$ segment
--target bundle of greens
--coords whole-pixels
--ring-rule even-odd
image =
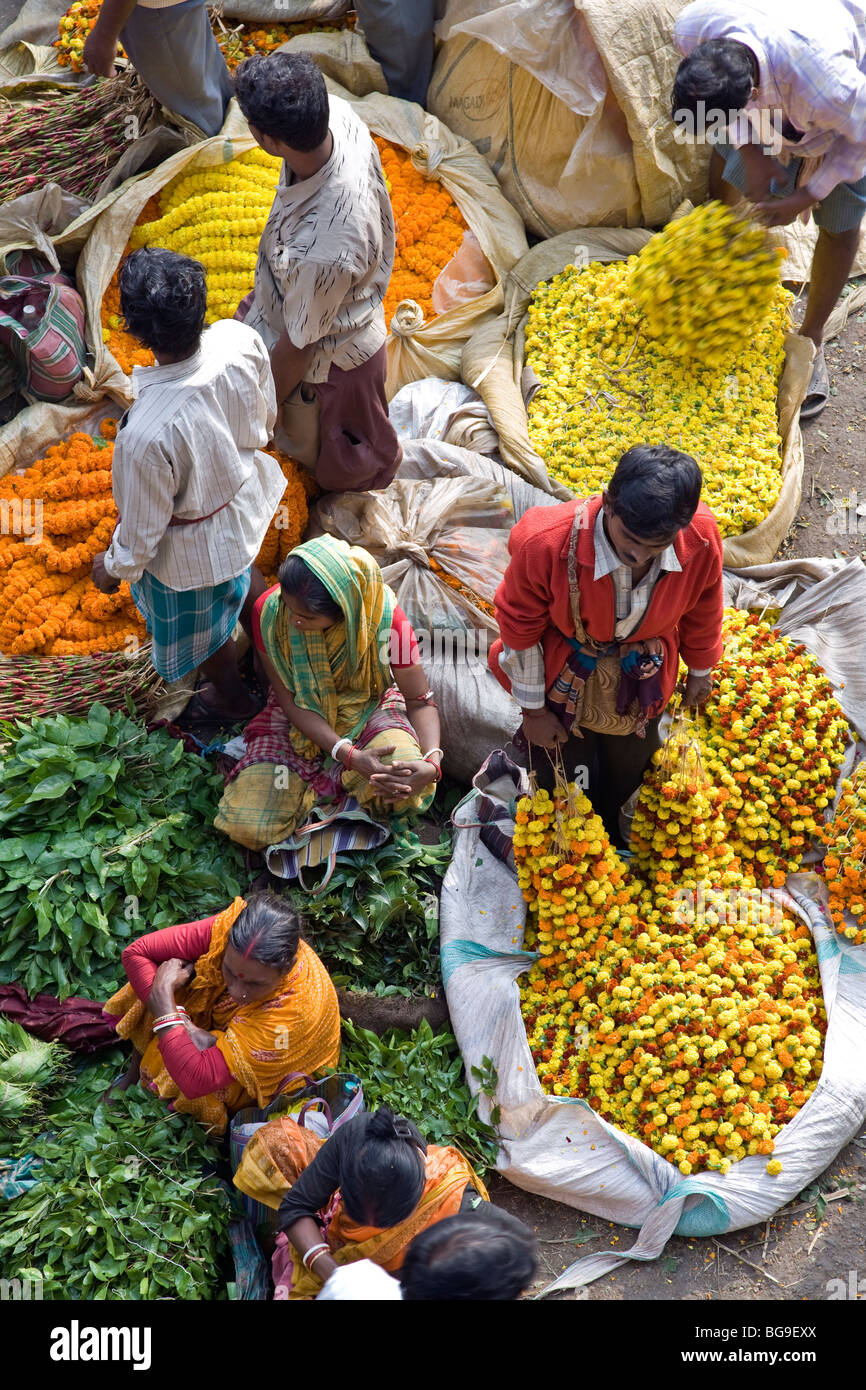
[[[239,892],[244,860],[238,848],[211,829],[223,783],[197,755],[187,754],[180,743],[159,731],[150,733],[129,717],[94,704],[86,718],[56,716],[0,725],[0,731],[9,743],[0,776],[0,983],[20,982],[32,996],[43,989],[64,998],[77,992],[91,998],[107,997],[123,982],[120,952],[130,939],[148,930],[206,916],[227,905]]]
[[[47,1133],[25,1135],[26,1148],[39,1162],[37,1185],[0,1207],[0,1267],[5,1278],[39,1278],[44,1299],[216,1299],[226,1297],[226,1279],[231,1273],[227,1233],[231,1207],[225,1187],[211,1174],[218,1151],[191,1118],[168,1112],[163,1102],[138,1088],[115,1094],[111,1105],[95,1104],[111,1078],[112,1067],[102,1062],[88,1066],[87,1073],[49,1109]]]
[[[423,993],[432,996],[441,986],[438,941],[438,897],[441,880],[451,856],[451,837],[444,832],[438,846],[423,845],[413,831],[398,835],[378,849],[340,855],[326,893],[317,898],[296,889],[291,892],[294,907],[305,919],[304,935],[328,967],[336,985],[383,995]]]
[[[66,1064],[67,1052],[59,1043],[42,1041],[28,1032],[18,1024],[0,1016],[0,1126],[17,1126],[23,1116],[36,1107],[38,1094],[58,1079]]]
[[[383,1104],[415,1123],[430,1143],[458,1148],[473,1165],[479,1176],[494,1165],[498,1146],[496,1131],[478,1118],[478,1096],[472,1096],[464,1078],[463,1062],[454,1036],[446,1032],[435,1034],[426,1020],[410,1034],[395,1032],[381,1037],[344,1019],[341,1069],[362,1078],[365,1104],[370,1111]],[[483,1093],[493,1097],[497,1079],[486,1057],[477,1073]],[[490,1117],[498,1123],[496,1109]]]

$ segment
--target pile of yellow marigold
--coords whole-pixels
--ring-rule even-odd
[[[130,249],[154,245],[192,257],[203,264],[207,273],[207,323],[232,316],[253,285],[260,239],[271,208],[283,162],[256,147],[221,165],[180,171],[159,193],[160,218],[136,224],[130,239]]]
[[[729,608],[723,618],[723,654],[714,671],[713,693],[694,722],[704,765],[711,780],[724,794],[720,810],[727,823],[727,842],[759,886],[781,886],[787,873],[799,869],[810,839],[820,834],[824,812],[832,803],[836,780],[849,739],[848,724],[823,668],[803,644],[793,642],[756,614]]]
[[[117,650],[146,637],[145,626],[133,602],[128,584],[124,583],[116,594],[106,595],[97,590],[90,578],[93,557],[108,546],[118,516],[111,493],[111,460],[115,421],[105,420],[96,438],[80,432],[50,449],[22,475],[6,475],[0,482],[0,496],[10,507],[17,504],[29,511],[27,528],[36,544],[24,533],[0,542],[0,651],[6,656],[30,655],[68,656]]]
[[[587,798],[572,787],[552,798],[542,790],[518,803],[514,847],[520,884],[530,908],[525,942],[539,954],[521,988],[522,1012],[542,1088],[551,1095],[583,1098],[603,1118],[646,1143],[686,1174],[707,1169],[724,1173],[741,1157],[773,1154],[775,1136],[803,1105],[820,1077],[826,1021],[816,956],[808,929],[770,896],[747,890],[698,889],[694,894],[662,892],[660,922],[641,921],[635,902],[641,886],[627,876]]]
[[[433,286],[439,274],[458,251],[467,225],[451,196],[437,179],[427,177],[416,169],[408,152],[379,136],[374,136],[388,186],[396,227],[396,258],[384,305],[386,320],[389,326],[396,306],[404,300],[415,300],[428,320],[436,315],[432,301]]]
[[[862,925],[866,911],[866,763],[860,762],[851,777],[842,779],[840,799],[833,820],[823,827],[822,837],[827,848],[823,865],[829,900],[829,911],[838,932],[855,945],[866,943],[866,927]]]
[[[530,305],[526,336],[526,362],[542,383],[528,406],[529,436],[551,475],[583,497],[603,489],[623,453],[636,443],[666,444],[693,455],[705,476],[702,498],[715,514],[722,536],[740,534],[762,521],[775,504],[781,491],[781,446],[776,405],[791,296],[777,284],[766,323],[750,335],[744,334],[723,369],[681,359],[666,340],[653,338],[629,289],[637,259],[569,268],[538,286]]]
[[[637,257],[627,289],[645,315],[647,331],[673,356],[720,368],[739,356],[742,344],[762,329],[770,318],[779,281],[779,267],[786,251],[769,246],[766,231],[719,202],[709,202],[671,223],[649,241]]]

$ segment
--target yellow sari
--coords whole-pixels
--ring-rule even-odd
[[[291,1072],[311,1073],[338,1064],[340,1048],[340,1024],[338,1002],[331,978],[313,949],[301,940],[295,963],[270,996],[247,1005],[240,1005],[227,993],[221,967],[230,929],[247,903],[240,897],[214,919],[209,951],[196,962],[196,972],[188,987],[176,996],[195,1025],[212,1032],[234,1080],[227,1086],[197,1099],[185,1097],[165,1067],[153,1029],[153,1015],[127,984],[105,1005],[105,1012],[118,1017],[117,1036],[130,1040],[142,1056],[140,1081],[179,1111],[192,1115],[213,1134],[224,1134],[231,1114],[248,1106],[267,1107]]]

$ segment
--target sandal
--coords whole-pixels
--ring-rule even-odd
[[[257,701],[257,708],[246,714],[240,715],[235,711],[221,709],[205,701],[200,692],[195,692],[185,708],[175,721],[179,729],[186,731],[205,728],[213,730],[225,729],[248,723],[263,707],[263,702]]]
[[[805,398],[800,410],[800,420],[813,418],[822,412],[828,402],[830,394],[830,381],[825,359],[823,344],[817,351],[812,368],[812,374]]]

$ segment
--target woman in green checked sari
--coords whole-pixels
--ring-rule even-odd
[[[295,548],[281,567],[278,584],[259,599],[253,611],[253,637],[272,687],[266,707],[245,729],[245,754],[232,772],[214,824],[241,845],[258,850],[283,842],[306,820],[315,802],[337,803],[351,796],[373,817],[428,807],[440,778],[439,715],[421,665],[414,632],[371,554],[325,535]]]

